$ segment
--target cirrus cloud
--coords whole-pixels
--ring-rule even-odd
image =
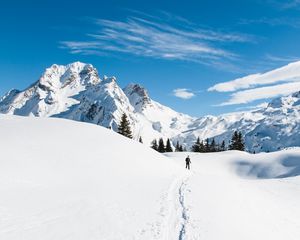
[[[97,30],[92,33],[87,33],[84,40],[60,41],[60,47],[67,49],[74,54],[99,55],[105,55],[115,53],[129,54],[139,56],[171,60],[181,60],[200,63],[206,65],[214,65],[218,67],[223,63],[229,65],[228,62],[234,61],[239,56],[226,48],[226,43],[239,42],[239,43],[252,42],[254,38],[246,34],[228,33],[198,27],[186,20],[169,14],[168,19],[157,17],[145,16],[132,16],[123,21],[103,19],[98,19],[94,20]]]

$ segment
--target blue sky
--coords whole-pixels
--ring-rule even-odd
[[[231,81],[252,74],[263,73],[296,61],[300,55],[300,0],[280,1],[273,0],[215,1],[90,1],[46,1],[28,1],[6,1],[1,3],[0,16],[0,26],[1,30],[0,47],[1,95],[12,88],[23,89],[38,79],[46,67],[54,63],[65,64],[76,61],[92,63],[98,70],[100,75],[116,76],[120,85],[124,86],[131,82],[139,83],[147,88],[152,98],[179,111],[195,116],[210,114],[217,114],[246,109],[258,105],[279,94],[281,88],[286,89],[286,85],[280,83],[284,79],[273,78],[267,82],[265,76],[252,76],[237,81]],[[296,87],[289,82],[289,89]],[[248,98],[249,94],[260,97]],[[216,85],[225,81],[225,85]],[[245,81],[252,82],[249,86]]]

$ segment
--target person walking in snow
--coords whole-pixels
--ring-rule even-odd
[[[189,169],[190,171],[190,167],[191,161],[189,155],[188,155],[185,160],[186,164],[186,169]]]

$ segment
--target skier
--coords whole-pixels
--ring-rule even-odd
[[[189,154],[185,160],[186,164],[186,168],[190,170],[190,167],[191,161],[189,156]]]

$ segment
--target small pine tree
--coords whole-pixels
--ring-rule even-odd
[[[162,152],[161,153],[165,152],[165,147],[164,142],[162,138],[159,139],[158,148],[158,152]]]
[[[179,142],[177,141],[175,148],[175,152],[179,152],[180,148]]]
[[[158,151],[158,146],[157,141],[158,140],[154,139],[151,144],[151,148],[157,151]]]
[[[229,150],[237,150],[238,135],[238,133],[239,132],[235,131],[234,132],[231,139],[229,146]]]
[[[243,151],[245,150],[245,145],[243,137],[241,132],[239,132],[238,135],[238,150]]]
[[[139,140],[140,141],[138,142],[143,143],[142,137],[140,135]]]
[[[215,139],[213,138],[210,145],[210,152],[216,152],[217,150]]]
[[[181,144],[179,147],[179,152],[183,152],[184,150],[183,146]]]
[[[200,152],[200,138],[198,137],[196,141],[192,147],[192,151],[195,152]]]
[[[226,148],[225,141],[223,140],[220,147],[220,151],[226,151]]]
[[[229,147],[229,150],[237,150],[244,151],[245,149],[245,147],[243,137],[241,132],[235,131],[232,136]]]
[[[173,150],[169,139],[168,137],[166,144],[165,152],[173,152]]]
[[[126,114],[124,112],[123,115],[122,115],[120,123],[118,127],[118,133],[129,138],[132,138],[132,132],[130,127],[130,123],[128,119]]]
[[[204,145],[205,151],[206,152],[210,152],[210,143],[208,138],[207,138]]]

